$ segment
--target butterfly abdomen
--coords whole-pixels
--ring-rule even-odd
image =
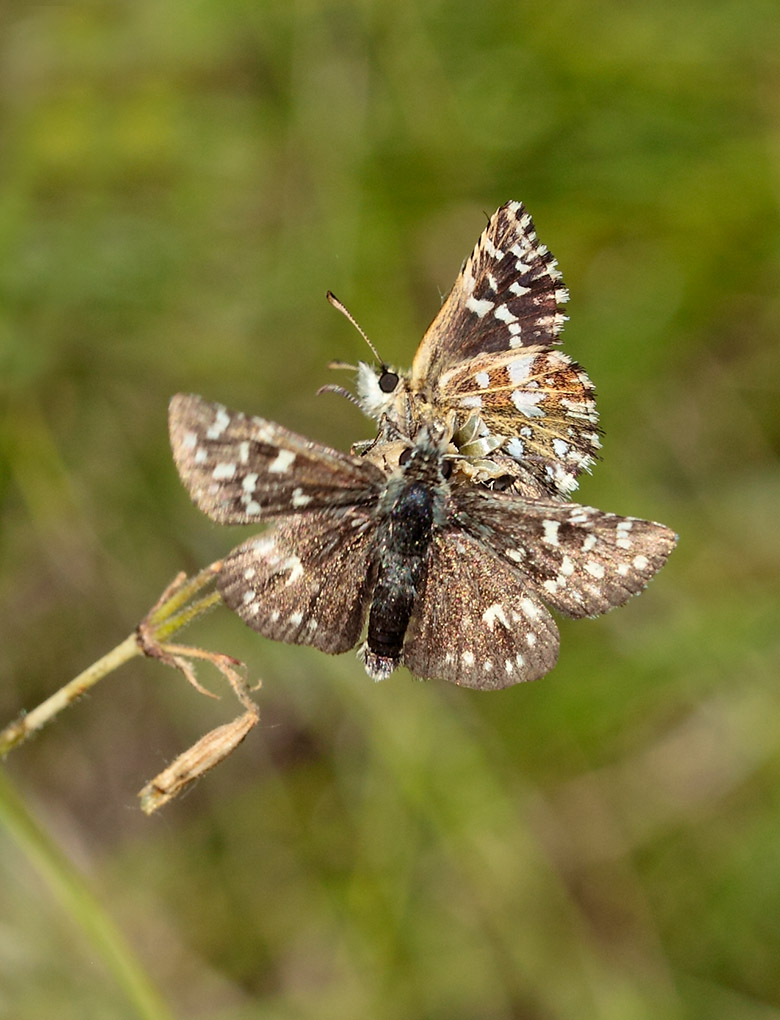
[[[367,640],[363,652],[366,669],[374,679],[385,679],[398,664],[417,593],[424,575],[433,526],[435,494],[431,487],[416,481],[403,488],[394,502],[383,525],[383,535],[379,545],[378,576],[370,608]]]

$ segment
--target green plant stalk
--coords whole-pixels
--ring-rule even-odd
[[[0,820],[28,858],[33,862],[69,916],[77,920],[96,952],[101,957],[134,1008],[136,1015],[144,1020],[173,1020],[173,1015],[149,979],[136,955],[85,880],[31,815],[5,775],[4,770],[0,769]],[[127,645],[124,641],[115,652]]]

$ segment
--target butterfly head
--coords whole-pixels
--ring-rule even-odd
[[[366,415],[378,421],[385,416],[394,421],[405,420],[408,401],[408,390],[405,378],[383,364],[378,371],[375,367],[365,362],[358,362],[356,383],[358,404]]]

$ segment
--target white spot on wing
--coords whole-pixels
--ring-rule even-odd
[[[543,392],[533,393],[521,390],[513,390],[511,397],[512,401],[518,411],[530,418],[544,417],[545,413],[542,409],[537,406],[544,398],[545,394]]]
[[[532,366],[538,355],[532,354],[519,356],[507,366],[507,371],[511,382],[518,384],[526,380],[530,373]]]
[[[299,486],[293,490],[291,497],[291,503],[294,508],[299,509],[304,507],[312,502],[313,497],[303,493],[301,488]]]
[[[236,473],[237,467],[236,463],[220,462],[214,468],[212,472],[212,478],[216,481],[232,479]]]
[[[283,473],[289,470],[295,460],[295,453],[289,450],[280,449],[276,457],[268,466],[269,473]]]
[[[512,437],[506,445],[505,449],[508,454],[515,459],[520,460],[522,459],[525,453],[525,447],[522,441],[516,437]]]
[[[574,573],[575,567],[573,562],[568,555],[565,554],[561,562],[560,570],[560,574],[564,576],[570,576]]]
[[[482,318],[490,312],[494,308],[495,302],[485,299],[478,299],[471,296],[466,300],[466,307],[480,318]]]
[[[517,316],[512,313],[506,305],[500,305],[495,309],[494,316],[497,320],[507,323],[512,323],[517,322]]]
[[[509,629],[509,623],[506,614],[502,605],[498,603],[494,603],[486,609],[482,616],[483,621],[492,632],[495,626],[497,620],[504,628]]]
[[[303,575],[304,571],[300,558],[295,555],[291,555],[280,565],[280,569],[284,571],[289,571],[290,575],[286,582],[287,585],[294,583]]]
[[[548,520],[543,520],[543,532],[542,540],[547,543],[553,546],[559,546],[558,530],[560,525],[558,521]]]
[[[556,438],[551,442],[555,453],[558,457],[563,458],[568,454],[570,448],[568,443],[561,439]]]
[[[217,439],[221,436],[230,424],[230,417],[225,408],[217,404],[217,412],[213,423],[208,429],[206,433],[207,438],[212,440]]]

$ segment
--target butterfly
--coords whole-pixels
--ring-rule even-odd
[[[528,495],[568,498],[577,485],[578,474],[592,466],[601,446],[593,384],[583,369],[557,347],[566,316],[561,309],[569,298],[553,255],[538,240],[533,222],[523,204],[512,200],[496,210],[420,344],[408,374],[401,374],[383,365],[379,371],[362,361],[357,368],[357,400],[364,412],[382,423],[381,429],[412,436],[425,421],[453,421],[452,438],[462,458],[457,467],[478,483],[495,485],[499,480]]]
[[[677,536],[664,525],[548,498],[533,499],[476,485],[454,469],[460,461],[445,427],[435,422],[421,425],[413,439],[379,442],[362,457],[337,451],[264,419],[235,412],[197,396],[180,394],[171,400],[169,420],[173,456],[181,478],[196,506],[221,525],[273,522],[270,529],[247,540],[227,556],[216,581],[223,600],[249,626],[271,640],[312,646],[332,655],[355,647],[367,631],[358,653],[370,677],[381,681],[401,663],[420,678],[440,678],[469,688],[496,689],[544,675],[556,664],[560,640],[548,607],[572,617],[601,615],[641,591],[667,560]]]

